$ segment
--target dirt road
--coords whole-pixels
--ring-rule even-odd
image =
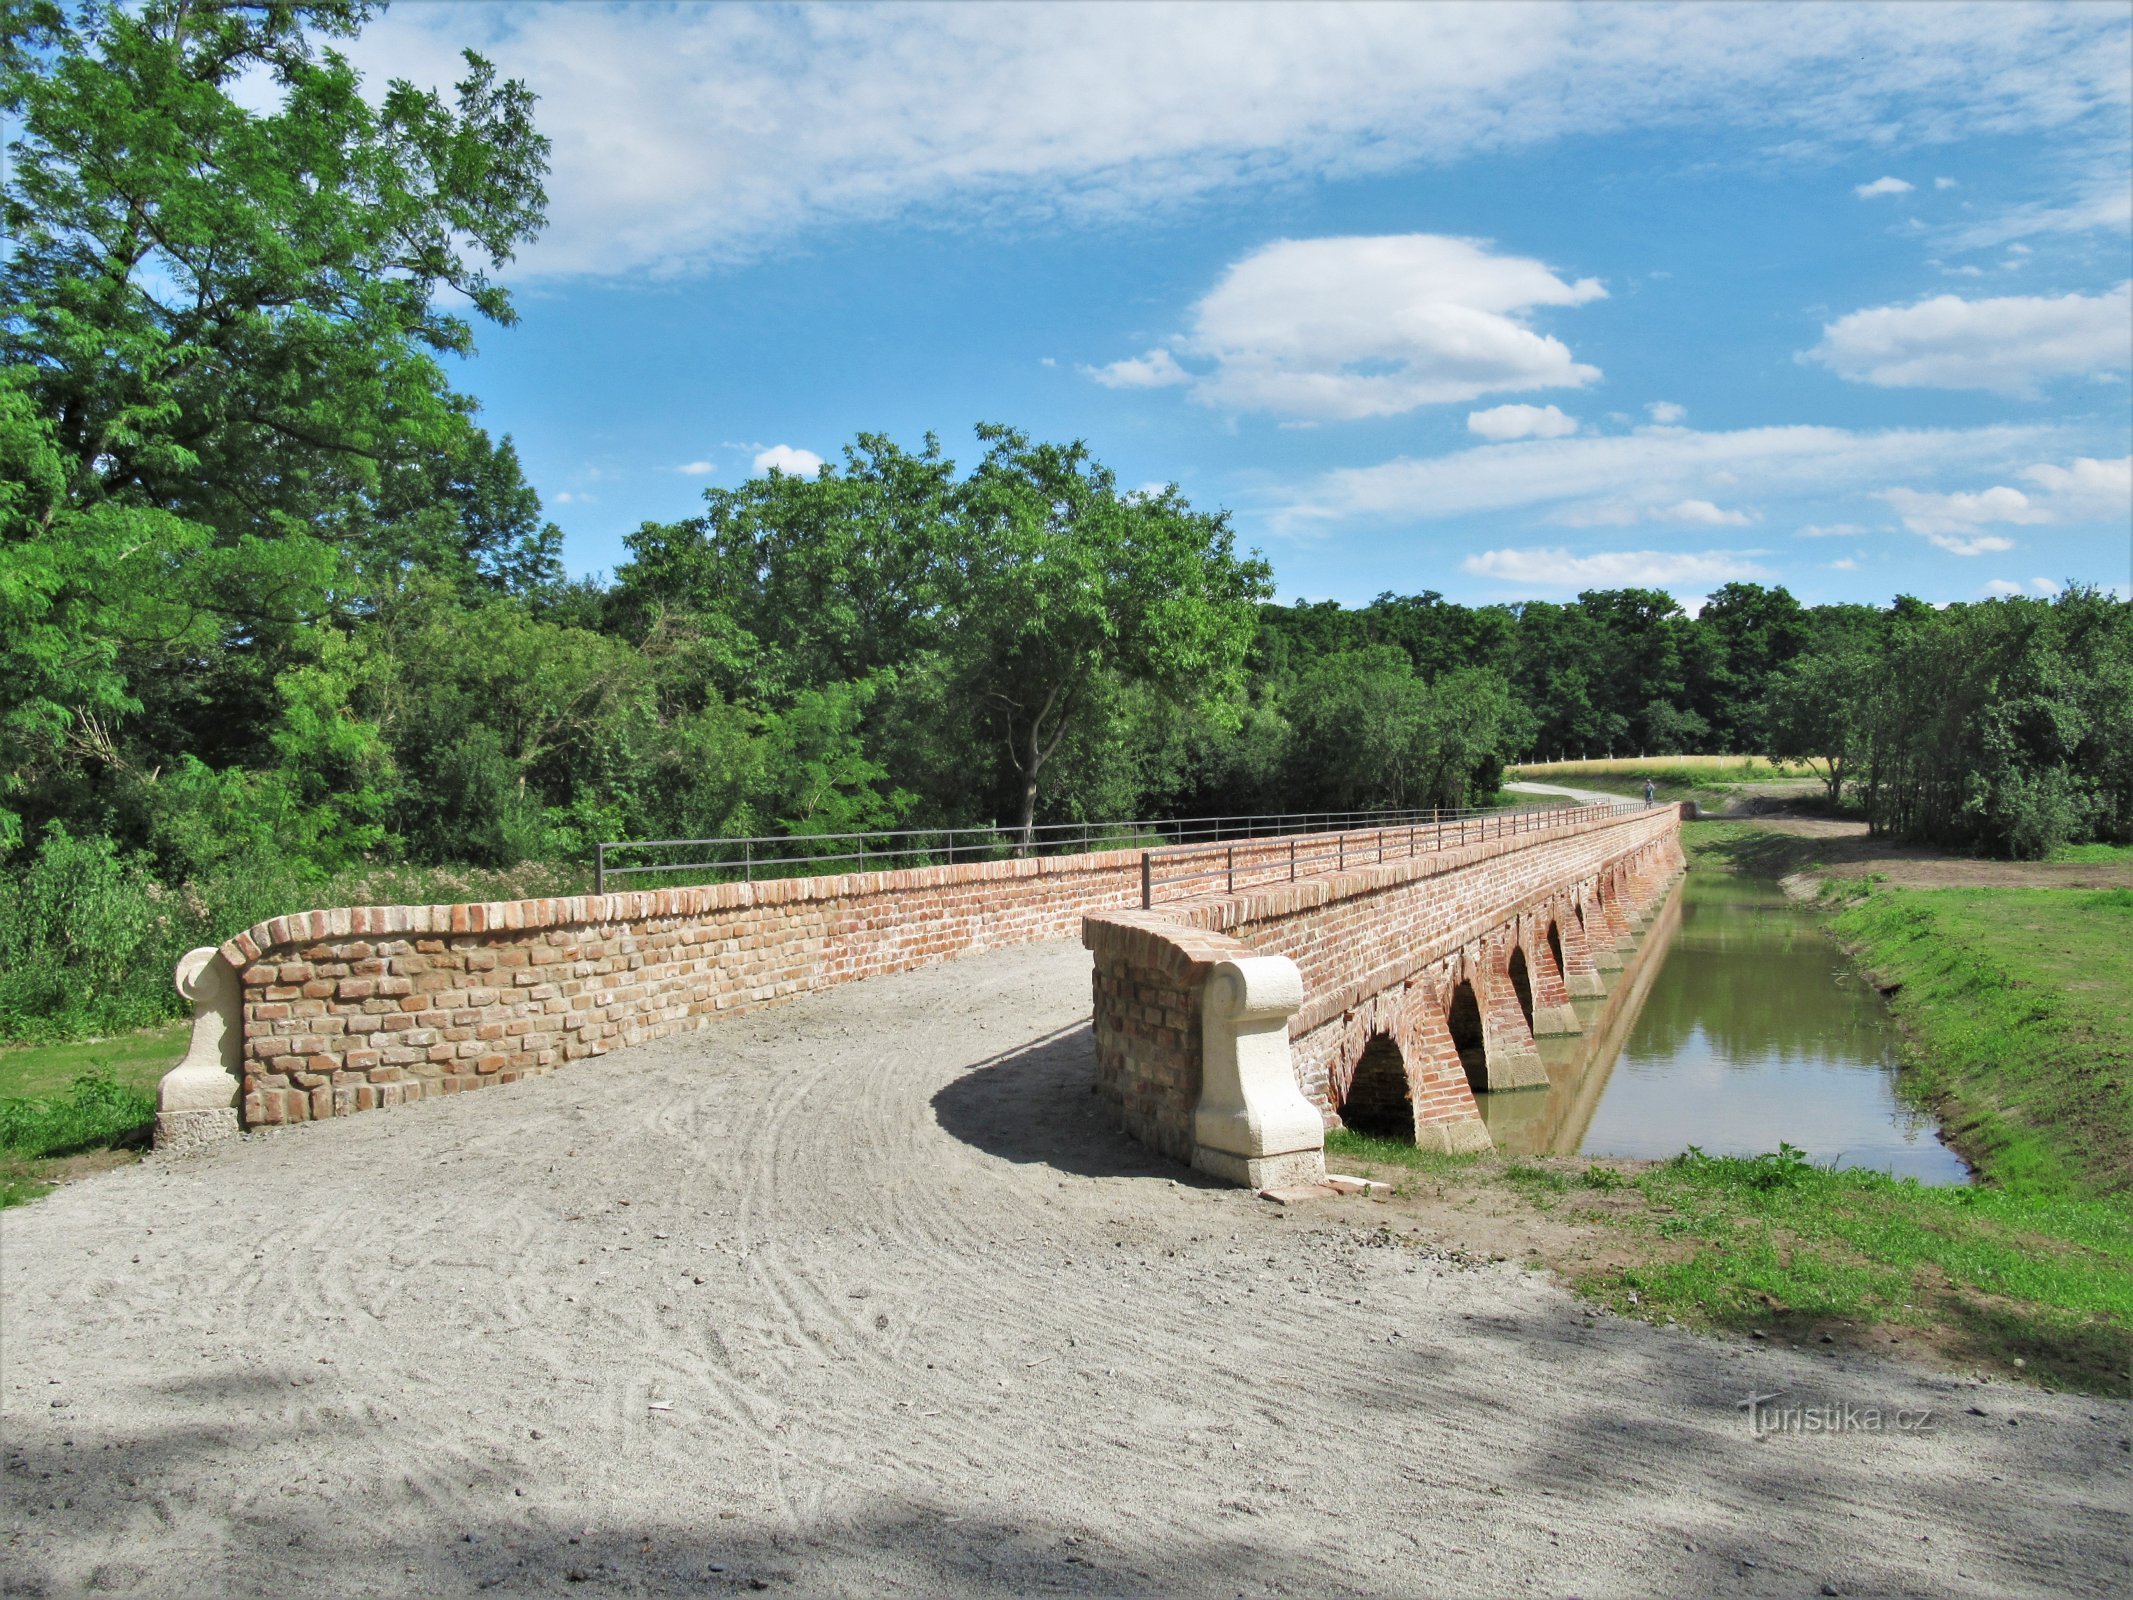
[[[1750,818],[1760,830],[1812,841],[1816,866],[1805,875],[1812,878],[1877,876],[1894,887],[1939,888],[2133,888],[2133,864],[2118,862],[2079,863],[1993,860],[1955,855],[1929,846],[1907,845],[1871,836],[1864,821],[1761,815]]]
[[[2122,1584],[2133,1541],[2133,1406],[1964,1383],[1862,1358],[1715,1341],[1598,1317],[1535,1273],[1435,1259],[1358,1200],[1287,1211],[1156,1162],[1104,1124],[1089,1093],[1086,955],[1049,944],[858,985],[504,1090],[253,1138],[211,1154],[94,1177],[0,1218],[0,1417],[5,1433],[0,1582],[10,1594],[799,1593],[1760,1593],[2107,1594]],[[1781,1392],[1780,1404],[1852,1406],[1856,1432],[1752,1437],[1742,1400]]]

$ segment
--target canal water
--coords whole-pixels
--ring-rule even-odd
[[[1708,1154],[1754,1155],[1790,1142],[1820,1164],[1875,1169],[1937,1185],[1969,1182],[1964,1163],[1939,1141],[1933,1121],[1897,1098],[1895,1030],[1882,997],[1807,911],[1789,900],[1776,882],[1692,871],[1661,910],[1609,999],[1578,1002],[1585,1036],[1541,1041],[1550,1087],[1481,1096],[1483,1116],[1499,1148],[1513,1153],[1664,1158],[1695,1145]]]

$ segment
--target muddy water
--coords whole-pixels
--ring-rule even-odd
[[[1775,883],[1724,874],[1691,873],[1660,913],[1608,999],[1578,1002],[1585,1036],[1541,1041],[1550,1072],[1550,1087],[1481,1096],[1483,1115],[1499,1148],[1515,1153],[1665,1158],[1695,1144],[1709,1154],[1758,1154],[1789,1141],[1820,1163],[1877,1169],[1935,1184],[1968,1182],[1965,1166],[1938,1139],[1932,1120],[1897,1099],[1894,1028],[1880,996],[1807,912],[1789,902]]]

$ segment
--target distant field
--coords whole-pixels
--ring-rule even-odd
[[[1524,763],[1506,769],[1509,776],[1532,780],[1567,779],[1612,776],[1641,777],[1647,775],[1693,773],[1699,782],[1745,782],[1811,778],[1817,775],[1806,763],[1759,756],[1711,755],[1630,757],[1567,761]]]

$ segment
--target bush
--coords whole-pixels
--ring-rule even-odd
[[[138,982],[140,971],[161,964],[165,973],[196,918],[150,874],[145,854],[122,854],[109,838],[77,839],[60,823],[48,826],[36,855],[12,888],[0,888],[0,1036],[55,1037],[144,1026],[176,1011],[176,995],[163,1002]]]

